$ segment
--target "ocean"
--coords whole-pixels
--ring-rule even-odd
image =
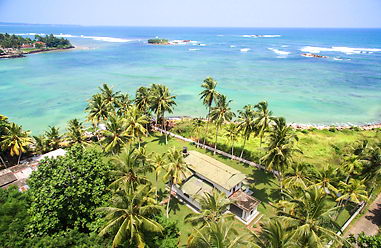
[[[268,101],[270,108],[275,116],[284,116],[289,123],[297,123],[322,125],[361,124],[381,121],[381,29],[314,29],[262,28],[179,28],[149,27],[99,27],[48,25],[7,25],[1,24],[0,29],[1,34],[5,32],[33,36],[33,33],[59,35],[67,38],[79,48],[71,50],[27,55],[25,58],[9,59],[0,59],[0,113],[9,117],[11,121],[21,124],[35,134],[40,133],[50,125],[55,125],[64,129],[67,121],[73,118],[85,118],[84,110],[86,102],[102,83],[108,83],[116,90],[127,92],[133,97],[137,88],[141,86],[148,86],[153,83],[165,84],[177,98],[174,115],[204,116],[207,112],[199,99],[200,85],[206,77],[210,76],[218,80],[218,90],[232,100],[232,109],[237,110],[248,104],[255,104],[260,101]],[[147,39],[156,37],[165,38],[172,40],[191,40],[195,42],[183,45],[163,46],[147,45]],[[312,53],[329,57],[325,58],[302,57],[302,53]]]

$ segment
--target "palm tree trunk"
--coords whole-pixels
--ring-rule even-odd
[[[217,142],[218,136],[219,126],[217,123],[216,134],[215,140],[214,153],[213,154],[215,155],[217,147]]]
[[[206,135],[204,137],[204,141],[203,143],[205,146],[206,142],[206,137],[208,133],[209,120],[210,110],[211,112],[211,107],[209,107],[207,118],[206,133],[205,132]]]
[[[166,146],[168,142],[168,139],[166,131],[166,122],[165,124],[164,112],[162,118],[163,127],[165,134],[165,142]]]
[[[233,159],[234,153],[234,143],[232,143],[231,150],[231,155],[232,155],[231,159]]]
[[[7,167],[4,160],[3,159],[1,155],[0,154],[0,159],[5,168]]]
[[[159,174],[155,173],[156,187],[156,193],[155,191],[156,195],[156,201],[158,201],[158,175]]]
[[[246,137],[244,137],[244,141],[240,156],[240,158],[242,158],[244,150],[246,143],[246,139],[247,141]]]
[[[18,165],[19,165],[22,153],[21,151],[18,158],[17,166]]]
[[[169,218],[169,211],[171,196],[172,189],[173,183],[170,183],[169,196],[167,204],[166,213],[167,218]]]
[[[260,148],[262,144],[262,141],[263,135],[260,135]]]

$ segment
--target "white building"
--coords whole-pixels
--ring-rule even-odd
[[[230,206],[229,211],[235,214],[240,220],[246,224],[250,223],[258,213],[257,208],[260,203],[257,199],[244,192],[242,188],[246,175],[223,163],[199,152],[195,151],[189,151],[189,154],[184,158],[190,170],[189,175],[183,180],[181,185],[174,185],[172,189],[175,193],[193,207],[198,210],[201,209],[196,196],[202,196],[206,193],[210,193],[214,189],[224,193],[233,202]]]

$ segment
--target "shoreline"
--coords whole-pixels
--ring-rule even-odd
[[[43,49],[39,49],[26,52],[23,52],[15,54],[8,54],[0,55],[0,59],[5,59],[16,58],[27,57],[24,55],[31,54],[42,53],[47,52],[58,51],[62,51],[72,49],[76,49],[77,47],[73,45],[72,46],[63,48],[59,48]]]
[[[297,130],[302,130],[315,129],[313,128],[320,130],[328,130],[333,128],[337,130],[344,130],[349,129],[358,128],[362,130],[366,130],[381,129],[381,122],[368,123],[362,124],[342,124],[338,125],[318,124],[306,124],[298,123],[290,122],[292,123],[287,123],[288,125]],[[188,116],[168,116],[166,121],[181,121],[187,119],[192,119],[190,120],[199,119],[206,121],[208,119],[204,118],[200,118]]]

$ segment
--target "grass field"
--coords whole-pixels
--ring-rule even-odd
[[[145,139],[143,143],[149,152],[163,153],[172,148],[172,147],[181,148],[186,146],[190,149],[199,151],[212,157],[248,175],[251,183],[250,188],[254,192],[253,196],[260,200],[261,204],[258,208],[259,212],[264,215],[263,220],[270,218],[275,215],[275,209],[269,204],[279,201],[280,198],[278,185],[276,180],[273,175],[265,171],[239,163],[219,155],[214,155],[210,152],[196,147],[185,142],[174,138],[169,138],[169,142],[165,146],[165,138],[160,134],[156,134]],[[192,227],[190,224],[184,223],[184,217],[192,211],[188,207],[176,200],[171,205],[170,218],[174,219],[178,221],[181,234],[181,241],[183,245],[187,241],[187,237],[192,231]],[[167,196],[167,192],[165,189],[165,184],[160,176],[158,183],[159,194],[162,198]],[[340,215],[337,222],[341,225],[349,218],[350,214],[348,210],[344,210]],[[154,173],[150,173],[146,176],[154,183],[156,182]],[[237,226],[240,228],[246,228],[241,222],[237,221]],[[334,200],[330,204],[335,205]]]

